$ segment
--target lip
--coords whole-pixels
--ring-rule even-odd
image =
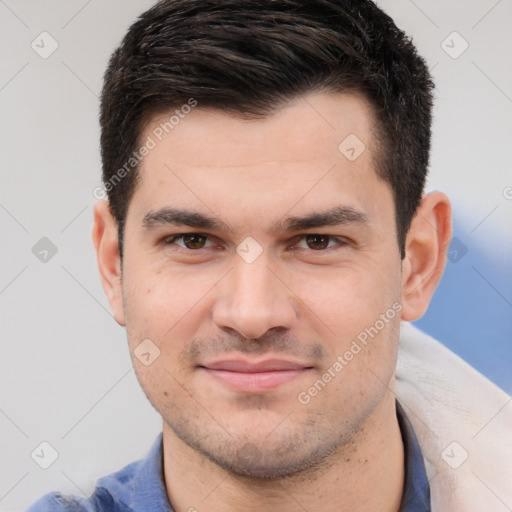
[[[240,359],[226,359],[201,365],[199,368],[225,386],[234,391],[246,393],[260,393],[273,390],[307,373],[313,367],[291,361],[279,359],[269,359],[257,362]]]

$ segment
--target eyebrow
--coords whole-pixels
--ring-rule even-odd
[[[231,231],[230,227],[215,216],[210,216],[196,212],[190,211],[185,209],[169,208],[163,208],[157,211],[150,211],[143,217],[142,224],[143,227],[149,229],[165,225],[186,225],[194,228],[203,229],[215,229],[227,231]]]
[[[316,212],[302,216],[294,216],[275,222],[271,226],[270,232],[284,232],[297,231],[323,227],[353,224],[368,225],[370,220],[366,214],[352,207],[335,207],[323,212]],[[167,225],[184,225],[198,229],[216,229],[222,231],[232,232],[232,228],[215,216],[211,216],[185,209],[168,207],[155,211],[149,211],[142,220],[142,227],[149,229]]]
[[[272,230],[275,231],[296,231],[327,226],[333,226],[354,224],[369,225],[369,220],[366,214],[352,207],[335,207],[323,212],[312,213],[304,216],[289,217],[274,224]]]

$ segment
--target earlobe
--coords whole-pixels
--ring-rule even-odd
[[[434,192],[424,197],[414,217],[406,239],[406,254],[402,266],[402,320],[412,321],[420,318],[425,312],[442,275],[445,266],[447,250],[451,235],[451,207],[448,198],[440,192]]]
[[[118,246],[118,234],[116,222],[111,213],[107,201],[99,201],[94,208],[94,222],[92,236],[94,246],[96,250],[97,262],[101,281],[115,319],[120,325],[125,326],[123,303],[121,273],[121,261]]]

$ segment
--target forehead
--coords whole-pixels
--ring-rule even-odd
[[[152,118],[142,132],[141,143],[152,145],[140,168],[140,180],[131,203],[138,211],[139,216],[157,208],[194,206],[198,211],[217,210],[222,202],[225,215],[247,213],[255,223],[254,213],[272,212],[275,218],[279,210],[300,214],[300,210],[318,210],[319,205],[326,208],[342,205],[377,215],[383,206],[376,198],[375,188],[391,198],[389,187],[375,173],[374,119],[370,105],[359,95],[318,93],[298,98],[265,118],[249,120],[216,110],[201,108],[200,104],[191,109],[175,109]]]
[[[149,134],[160,147],[162,143],[179,148],[172,156],[173,165],[185,164],[189,166],[228,166],[239,167],[271,161],[311,161],[324,158],[328,152],[334,157],[340,157],[340,143],[350,135],[356,136],[369,150],[373,147],[374,118],[371,107],[361,94],[317,93],[300,97],[281,107],[268,116],[258,119],[248,119],[218,110],[202,108],[200,104],[191,109],[178,107],[172,111],[153,117],[146,126],[142,135],[143,141]],[[370,157],[371,150],[364,156]]]

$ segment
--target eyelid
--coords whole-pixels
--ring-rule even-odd
[[[348,238],[341,236],[330,235],[323,233],[306,233],[308,234],[297,235],[296,239],[299,240],[293,244],[293,248],[298,248],[297,246],[300,242],[305,241],[306,237],[311,236],[324,236],[329,238],[329,243],[333,241],[337,242],[337,247],[341,247],[352,244]],[[322,249],[315,250],[308,247],[298,247],[301,249],[306,249],[315,252],[320,253],[329,249],[333,249],[335,247],[329,247]]]
[[[204,233],[191,231],[191,232],[178,233],[176,234],[167,236],[162,239],[161,242],[164,246],[174,245],[186,250],[191,251],[198,251],[202,249],[210,248],[214,246],[214,242],[212,240],[212,236]],[[179,239],[183,240],[183,237],[189,235],[196,235],[204,237],[207,239],[206,244],[210,244],[198,249],[190,249],[183,245],[176,243]]]

